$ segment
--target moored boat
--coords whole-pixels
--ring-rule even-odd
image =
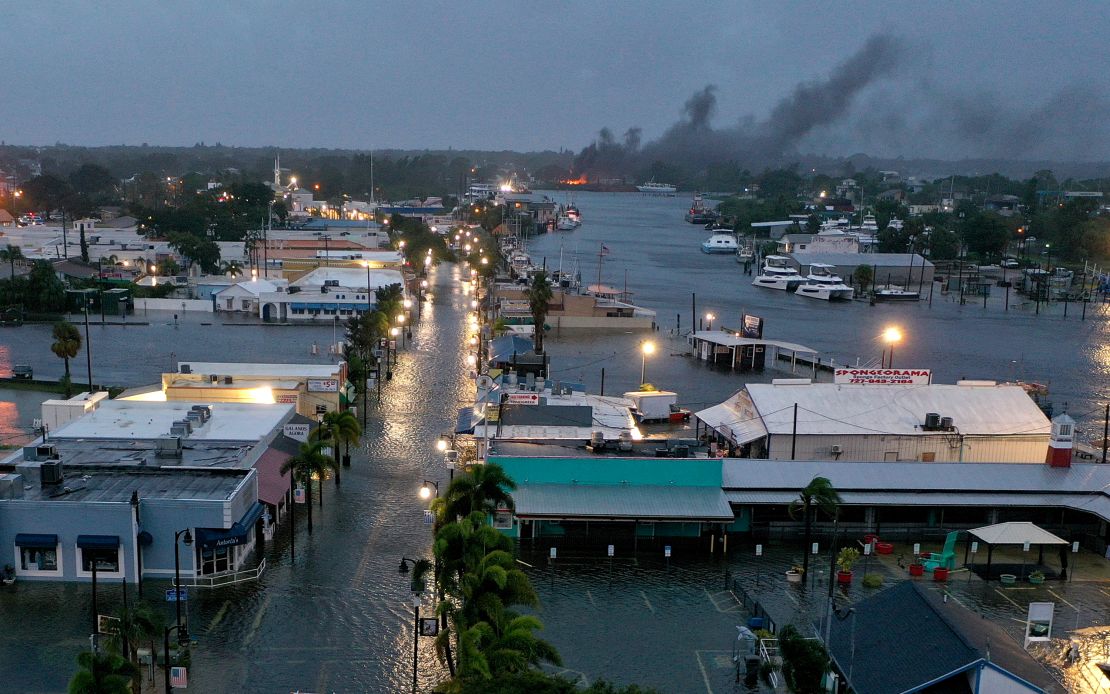
[[[700,193],[696,193],[693,198],[691,206],[684,217],[687,222],[695,224],[707,224],[715,222],[718,217],[717,213],[708,207],[703,197]]]
[[[645,194],[662,195],[666,195],[670,196],[676,194],[677,187],[671,184],[663,183],[658,183],[652,180],[640,185],[636,186],[638,191]]]
[[[753,286],[786,291],[794,291],[804,280],[797,270],[790,263],[790,259],[784,256],[770,255],[765,257],[759,273],[753,280]]]
[[[704,241],[701,245],[702,252],[709,254],[734,254],[738,249],[738,245],[734,236],[731,233],[727,234],[714,234]]]
[[[885,285],[876,287],[875,288],[873,295],[875,301],[916,301],[920,299],[920,293],[895,285]]]
[[[828,301],[837,300],[851,300],[854,295],[854,290],[843,282],[842,278],[833,272],[834,266],[822,263],[812,263],[809,267],[809,274],[805,277],[805,282],[799,285],[795,293],[799,295]]]

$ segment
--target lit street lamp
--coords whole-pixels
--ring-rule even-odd
[[[439,491],[438,482],[427,480],[423,480],[423,483],[419,490],[419,497],[424,500],[426,500],[433,497],[433,488],[434,490],[434,496],[438,499]]]
[[[180,573],[179,549],[181,541],[181,536],[184,535],[183,543],[188,547],[192,546],[193,539],[189,528],[175,532],[175,547],[174,551],[175,559],[175,580],[174,585],[175,591],[176,623],[175,627],[178,631],[178,637],[179,643],[183,643],[188,640],[188,635],[187,630],[182,630],[181,619],[181,596]],[[168,640],[169,629],[166,632]]]
[[[883,341],[889,345],[889,358],[887,359],[886,368],[893,368],[893,358],[895,345],[902,340],[903,336],[901,329],[895,326],[890,326],[884,330],[882,337]]]
[[[706,330],[712,330],[712,324],[716,317],[712,312],[706,314],[705,318],[707,323]]]
[[[642,361],[641,376],[640,384],[643,385],[646,381],[645,372],[646,374],[646,358],[649,354],[653,354],[655,350],[655,346],[653,342],[647,341],[641,344]]]

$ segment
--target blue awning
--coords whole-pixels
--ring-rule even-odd
[[[202,548],[207,549],[245,544],[257,520],[265,510],[264,504],[255,501],[240,520],[228,529],[196,528],[196,538],[198,543]]]
[[[54,548],[58,543],[58,538],[56,534],[35,534],[21,533],[16,535],[15,540],[15,544],[20,547],[39,548]]]
[[[100,549],[117,549],[120,545],[120,541],[118,536],[97,535],[79,535],[77,539],[77,546],[81,548]]]

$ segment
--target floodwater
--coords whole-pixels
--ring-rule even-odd
[[[447,476],[433,443],[438,435],[453,428],[457,408],[473,399],[473,385],[465,378],[465,314],[470,297],[462,295],[456,267],[442,266],[434,276],[434,294],[378,404],[371,402],[365,436],[338,488],[328,481],[310,538],[299,507],[295,561],[290,559],[288,525],[266,549],[267,569],[260,581],[217,590],[193,590],[187,612],[195,645],[189,688],[205,692],[397,692],[411,689],[413,633],[408,579],[396,571],[401,557],[429,556],[430,539],[416,492],[424,479],[444,481]],[[660,348],[645,364],[648,382],[679,391],[682,403],[695,407],[715,404],[742,386],[744,377],[694,362],[684,341],[670,336],[677,313],[688,328],[691,293],[696,293],[697,313],[715,312],[718,325],[737,326],[741,312],[760,314],[766,321],[766,335],[811,346],[839,363],[876,360],[881,347],[876,337],[885,324],[897,322],[907,332],[894,363],[934,369],[940,383],[960,377],[1031,380],[1050,384],[1054,401],[1085,423],[1109,393],[1106,315],[1090,307],[1085,323],[1055,306],[1036,317],[1026,309],[1002,310],[1000,298],[962,306],[937,293],[933,305],[830,304],[752,288],[733,257],[703,255],[698,247],[706,232],[681,220],[687,200],[606,194],[575,194],[586,221],[578,231],[534,238],[529,249],[550,268],[578,263],[585,281],[596,282],[597,251],[603,241],[610,250],[602,271],[603,283],[630,288],[637,303],[658,311]],[[562,652],[568,677],[648,683],[666,692],[734,692],[735,627],[748,617],[726,589],[725,570],[770,586],[772,568],[745,560],[738,549],[726,563],[678,548],[671,563],[664,562],[656,547],[608,562],[601,546],[548,566],[543,546],[521,553],[543,602],[544,635]],[[127,317],[127,325],[90,325],[95,381],[129,387],[154,383],[179,360],[327,363],[333,325],[268,326],[218,314],[154,312]],[[0,681],[5,691],[63,691],[92,625],[89,585],[20,582],[0,590]],[[554,378],[601,386],[611,395],[639,385],[641,334],[550,334]],[[0,332],[0,374],[16,363],[30,363],[37,377],[60,377],[63,365],[50,351],[50,325],[31,325]],[[419,650],[419,689],[426,692],[446,674],[426,638]],[[24,427],[37,408],[33,398],[0,393],[0,399],[17,407],[12,419]],[[121,603],[120,586],[100,586],[102,612]],[[160,596],[167,582],[147,581],[146,596]],[[75,380],[84,380],[84,353],[72,365]]]

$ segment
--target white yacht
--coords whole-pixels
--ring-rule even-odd
[[[854,290],[845,284],[841,277],[833,273],[834,266],[820,263],[813,263],[805,280],[796,290],[796,294],[829,301],[834,300],[851,300],[854,295]]]
[[[711,236],[701,244],[701,251],[708,254],[732,254],[736,253],[738,249],[738,245],[734,236],[730,233],[718,233]]]
[[[765,257],[759,273],[752,282],[753,286],[788,291],[794,290],[802,283],[803,279],[797,270],[790,263],[790,259],[784,256],[770,255]]]
[[[640,185],[636,186],[641,193],[657,195],[663,195],[672,196],[676,193],[677,189],[675,185],[664,183],[658,183],[652,180]]]

